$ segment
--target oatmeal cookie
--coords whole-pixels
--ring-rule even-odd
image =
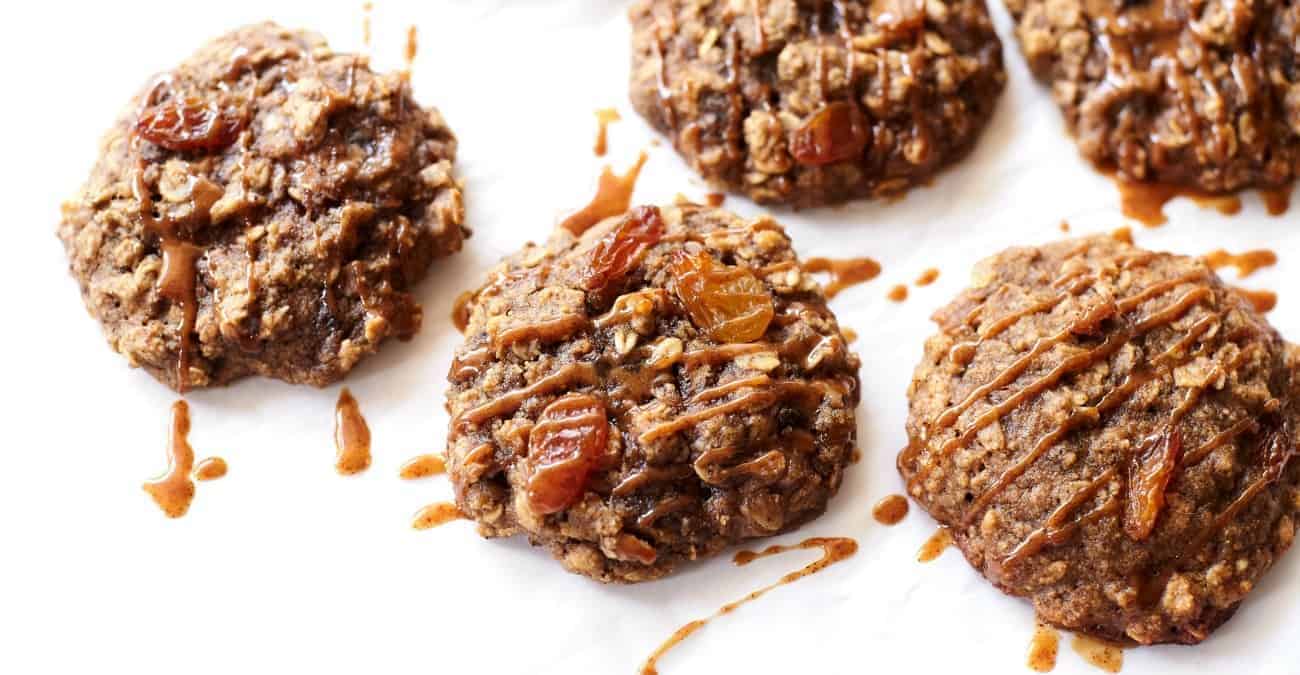
[[[758,202],[809,206],[899,194],[967,154],[989,119],[1005,82],[1000,43],[982,0],[638,0],[631,9],[632,41],[631,98],[635,108],[670,139],[679,152],[711,185],[748,195]]]
[[[111,347],[167,385],[179,389],[220,385],[253,374],[320,386],[336,381],[389,337],[410,338],[421,325],[421,308],[408,291],[435,258],[458,251],[466,235],[460,189],[451,172],[457,143],[437,110],[416,105],[404,74],[373,74],[364,57],[333,53],[319,35],[262,24],[238,29],[205,45],[189,59],[145,88],[104,138],[99,160],[78,197],[65,205],[58,231],[89,312],[102,323]]]
[[[603,581],[635,582],[664,576],[686,561],[712,555],[734,542],[789,531],[819,515],[839,486],[855,444],[859,360],[851,353],[815,279],[803,271],[782,228],[767,217],[748,222],[722,210],[683,204],[669,207],[638,207],[577,237],[561,227],[545,246],[530,245],[500,264],[471,300],[467,336],[450,369],[448,460],[458,506],[488,538],[521,534],[552,552],[567,569]]]
[[[1006,0],[1017,23],[1016,33],[1033,73],[1049,84],[1084,157],[1105,169],[1115,169],[1124,180],[1173,184],[1211,193],[1284,185],[1300,174],[1300,72],[1297,68],[1296,33],[1300,5],[1282,0],[1140,0],[1132,3],[1119,0]]]
[[[929,340],[909,392],[908,446],[897,461],[911,496],[947,528],[971,564],[1004,592],[1030,599],[1043,621],[1108,639],[1143,643],[1199,643],[1224,621],[1292,543],[1299,500],[1296,426],[1300,419],[1300,351],[1285,343],[1245,299],[1223,284],[1201,259],[1145,251],[1105,236],[1006,251],[978,265],[973,286],[934,316],[942,331]]]

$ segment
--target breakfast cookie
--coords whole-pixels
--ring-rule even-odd
[[[712,185],[747,195],[759,202],[810,206],[899,194],[967,154],[989,119],[1005,82],[1000,44],[982,0],[638,0],[631,9],[632,43],[631,97],[635,108],[670,139],[678,151]]]
[[[1108,639],[1145,644],[1200,642],[1225,620],[1292,542],[1299,503],[1296,424],[1300,421],[1300,351],[1284,342],[1246,300],[1224,285],[1201,259],[1145,251],[1105,236],[1006,251],[979,264],[972,286],[934,316],[941,332],[929,340],[909,392],[908,446],[897,460],[910,494],[950,532],[970,563],[1004,592],[1030,599],[1042,621]]]
[[[253,374],[320,386],[336,381],[389,337],[410,338],[421,326],[421,308],[408,291],[435,258],[459,251],[465,236],[461,190],[451,173],[457,142],[437,111],[414,103],[406,75],[372,73],[364,57],[333,53],[319,35],[262,24],[242,28],[210,42],[183,64],[148,85],[103,140],[100,158],[78,198],[66,204],[58,230],[90,314],[101,322],[112,348],[175,389],[220,385]]]
[[[1078,0],[1007,0],[1006,4],[1018,23],[1016,31],[1023,51],[1034,74],[1049,84],[1084,157],[1105,169],[1115,169],[1124,180],[1166,183],[1211,193],[1284,185],[1300,174],[1300,72],[1297,68],[1296,29],[1300,7],[1280,0],[1255,0],[1251,2],[1160,0],[1082,2]]]
[[[815,279],[802,270],[783,228],[765,216],[749,222],[720,209],[681,205],[636,208],[577,236],[561,227],[545,246],[530,245],[501,263],[470,301],[467,337],[450,367],[448,461],[458,506],[488,538],[521,534],[552,552],[567,569],[603,581],[635,582],[664,576],[684,562],[712,555],[734,542],[786,532],[820,515],[839,486],[855,445],[859,360],[851,353]]]

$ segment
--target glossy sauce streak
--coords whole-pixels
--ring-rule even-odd
[[[803,271],[807,273],[829,273],[831,278],[829,283],[824,286],[824,294],[827,299],[831,299],[846,288],[872,280],[880,274],[882,268],[878,262],[870,258],[835,259],[820,257],[807,259],[803,264]]]
[[[228,466],[225,460],[219,457],[210,457],[202,460],[198,463],[193,472],[194,479],[198,481],[209,481],[218,479],[225,476],[228,471]]]
[[[1059,634],[1057,630],[1040,622],[1036,627],[1033,637],[1031,641],[1026,664],[1029,669],[1033,671],[1043,673],[1052,671],[1056,664],[1059,647]]]
[[[578,236],[606,218],[621,215],[629,209],[639,175],[648,157],[647,153],[641,152],[637,161],[623,176],[616,175],[609,166],[604,167],[598,182],[597,192],[590,203],[561,222],[560,227]]]
[[[597,109],[595,113],[598,123],[598,132],[594,147],[594,154],[598,157],[602,157],[606,155],[608,147],[608,125],[620,121],[621,117],[617,110],[613,108]]]
[[[1266,249],[1248,251],[1238,254],[1232,254],[1222,249],[1217,249],[1203,256],[1204,261],[1213,269],[1218,270],[1229,266],[1237,268],[1238,278],[1244,278],[1249,276],[1259,269],[1275,265],[1278,261],[1278,257],[1274,251]]]
[[[144,183],[144,171],[142,166],[136,169],[132,184],[133,195],[139,203],[140,215],[144,231],[159,237],[163,263],[157,286],[159,295],[180,307],[182,311],[182,323],[180,329],[180,345],[176,370],[177,389],[183,394],[188,388],[188,376],[193,349],[193,336],[197,314],[196,278],[197,274],[196,262],[202,252],[199,248],[178,238],[176,223],[166,219],[159,221],[153,214],[154,206],[151,192]]]
[[[940,527],[922,546],[918,552],[917,557],[917,561],[923,563],[928,563],[938,558],[953,542],[951,532],[945,527]]]
[[[1075,635],[1071,643],[1072,649],[1091,665],[1110,673],[1117,673],[1121,671],[1123,664],[1123,652],[1120,646],[1083,635]]]
[[[1280,188],[1260,190],[1260,194],[1268,214],[1274,216],[1279,216],[1284,214],[1289,210],[1292,191],[1294,186],[1289,185]]]
[[[168,518],[177,518],[183,516],[188,510],[195,494],[195,485],[190,476],[194,463],[194,452],[188,440],[191,423],[188,405],[185,401],[179,400],[172,404],[168,443],[168,469],[162,476],[144,484],[143,488],[154,500]]]
[[[451,320],[457,331],[463,334],[467,328],[470,316],[472,304],[476,296],[475,291],[466,291],[459,294],[455,300],[453,306],[451,313]]]
[[[881,499],[874,507],[872,513],[874,519],[879,523],[890,526],[898,524],[907,515],[909,508],[908,500],[903,495],[893,494]]]
[[[907,286],[903,285],[896,285],[891,289],[887,295],[888,299],[893,302],[900,303],[905,301],[909,295]]]
[[[415,480],[445,473],[446,466],[444,457],[434,454],[424,454],[411,459],[402,466],[399,473],[401,480]]]
[[[657,660],[687,637],[712,620],[727,614],[775,589],[816,573],[832,565],[851,557],[857,552],[858,546],[855,540],[848,538],[812,538],[792,546],[771,546],[759,552],[745,551],[736,554],[734,561],[737,565],[746,565],[758,559],[794,550],[821,549],[822,554],[820,558],[797,571],[787,574],[775,583],[761,588],[740,599],[725,605],[712,615],[704,619],[692,621],[681,627],[650,656],[641,668],[640,675],[657,675]]]
[[[935,268],[930,268],[922,272],[914,284],[919,287],[925,287],[935,282],[940,277],[940,271]]]
[[[418,530],[428,530],[465,517],[454,503],[446,502],[440,502],[425,506],[415,513],[412,520],[412,528]]]
[[[1120,193],[1122,210],[1124,215],[1149,227],[1158,227],[1168,222],[1163,209],[1168,202],[1177,197],[1184,196],[1191,198],[1201,208],[1212,208],[1225,215],[1235,215],[1241,211],[1242,203],[1238,196],[1230,194],[1207,194],[1182,186],[1152,183],[1135,183],[1120,179],[1116,180]]]
[[[336,461],[336,469],[340,475],[352,475],[363,471],[368,468],[371,462],[371,434],[365,419],[361,412],[358,404],[346,386],[341,391],[336,405],[334,433],[337,452]]]
[[[407,72],[411,71],[413,65],[418,53],[418,33],[416,25],[410,25],[407,30],[406,41],[404,55]]]
[[[1270,312],[1275,309],[1279,298],[1275,292],[1266,290],[1257,290],[1234,287],[1234,291],[1250,302],[1254,307],[1256,311],[1262,314]]]

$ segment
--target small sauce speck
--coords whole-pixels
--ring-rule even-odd
[[[776,582],[752,592],[744,597],[723,606],[711,616],[689,622],[676,631],[650,655],[640,670],[640,675],[658,675],[657,662],[667,652],[709,622],[729,613],[779,587],[797,581],[853,556],[858,550],[858,543],[850,538],[812,538],[795,545],[773,545],[761,551],[743,551],[735,554],[734,561],[737,566],[747,565],[755,560],[789,551],[819,548],[823,551],[819,559],[794,572],[785,575]]]
[[[1059,648],[1059,634],[1057,630],[1042,623],[1038,623],[1031,641],[1026,664],[1030,670],[1043,673],[1052,671],[1055,667]]]
[[[1123,663],[1123,649],[1118,645],[1083,635],[1075,635],[1071,643],[1072,649],[1087,662],[1096,667],[1107,672],[1116,673],[1121,671]]]
[[[337,452],[336,459],[336,469],[340,475],[350,475],[362,472],[369,467],[371,460],[371,434],[365,419],[361,412],[358,403],[346,387],[341,390],[336,406],[334,433]]]
[[[366,2],[362,5],[363,13],[363,21],[362,25],[363,31],[363,42],[366,47],[370,47],[372,40],[372,34],[371,13],[373,9],[373,2]]]
[[[225,476],[228,471],[228,466],[225,460],[220,457],[210,457],[202,460],[198,463],[193,472],[194,479],[198,481],[209,481],[218,479]]]
[[[844,338],[847,343],[853,343],[858,339],[859,335],[854,329],[846,327],[841,327],[841,332]]]
[[[596,141],[593,149],[596,156],[601,157],[606,155],[608,148],[608,128],[609,124],[617,122],[621,120],[621,116],[617,110],[613,108],[603,108],[595,111],[598,124],[598,131]]]
[[[927,563],[937,559],[953,542],[951,532],[946,528],[940,527],[922,546],[918,552],[917,557],[918,562]]]
[[[1266,249],[1248,251],[1238,254],[1232,254],[1222,249],[1217,249],[1203,256],[1203,260],[1213,269],[1217,270],[1229,266],[1237,268],[1238,278],[1244,278],[1249,276],[1259,269],[1277,264],[1279,258],[1274,251]]]
[[[725,202],[726,197],[725,194],[713,192],[706,195],[706,203],[711,207],[717,208],[722,206]]]
[[[404,480],[415,480],[425,478],[444,473],[446,465],[444,457],[434,454],[424,454],[416,457],[408,461],[401,467],[399,475]]]
[[[872,280],[880,274],[882,268],[878,262],[870,258],[835,259],[820,257],[807,259],[803,264],[803,270],[808,273],[828,273],[831,278],[823,289],[826,298],[831,299],[846,288]]]
[[[874,519],[881,524],[889,526],[896,525],[907,515],[909,508],[908,500],[903,495],[893,494],[882,498],[874,507],[872,513]]]
[[[425,506],[415,513],[412,522],[412,528],[418,530],[426,530],[434,528],[455,520],[464,518],[463,514],[454,503],[446,502],[440,502]]]
[[[1274,291],[1246,289],[1237,287],[1233,290],[1250,302],[1254,307],[1256,311],[1262,314],[1270,312],[1275,309],[1278,301],[1278,296]]]
[[[1062,220],[1059,225],[1060,232],[1067,233],[1071,232],[1071,227],[1068,221]]]
[[[1114,240],[1130,245],[1134,245],[1134,239],[1131,227],[1125,226],[1112,231],[1111,236]]]
[[[908,288],[904,285],[895,285],[886,296],[891,301],[898,303],[904,302],[908,297]]]
[[[930,268],[922,272],[914,284],[919,287],[925,287],[935,282],[940,277],[940,271],[935,268]]]
[[[621,215],[628,210],[641,171],[649,156],[643,151],[634,165],[622,176],[616,175],[609,166],[604,167],[600,176],[596,193],[588,204],[562,221],[559,226],[578,236],[606,218]]]
[[[195,494],[195,485],[190,476],[194,462],[194,452],[188,441],[188,436],[191,426],[188,404],[182,399],[172,404],[168,444],[168,469],[163,475],[144,484],[143,488],[153,499],[168,518],[177,518],[186,514]]]

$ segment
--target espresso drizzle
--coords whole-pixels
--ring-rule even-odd
[[[171,407],[171,415],[168,439],[168,470],[158,478],[144,483],[143,488],[153,499],[168,518],[177,518],[186,514],[195,495],[195,485],[190,476],[195,460],[195,454],[188,440],[191,423],[188,404],[183,400],[177,400]]]
[[[858,543],[850,538],[810,538],[796,545],[775,545],[758,552],[744,551],[736,554],[734,561],[736,565],[743,566],[758,559],[795,550],[821,549],[822,554],[819,559],[794,572],[785,575],[776,582],[754,591],[742,598],[725,605],[709,617],[692,621],[681,627],[651,654],[641,668],[640,675],[657,675],[657,662],[664,654],[712,620],[731,613],[742,606],[759,598],[777,588],[797,581],[853,556],[858,550]]]
[[[596,109],[595,115],[598,123],[598,131],[593,150],[596,157],[605,157],[608,147],[608,128],[609,124],[620,121],[621,117],[617,109],[611,108]]]
[[[827,300],[833,298],[846,288],[873,280],[879,275],[882,269],[878,262],[868,257],[856,258],[836,259],[821,257],[816,257],[805,260],[802,266],[804,272],[813,274],[829,273],[830,281],[822,289]]]
[[[646,153],[641,152],[637,161],[623,176],[616,175],[609,166],[604,167],[598,182],[597,191],[591,202],[561,222],[559,226],[577,237],[606,218],[622,215],[628,210],[640,172],[649,157]]]
[[[456,520],[465,518],[465,516],[454,503],[444,502],[439,502],[422,507],[412,518],[412,528],[418,530],[428,530]]]
[[[371,436],[369,428],[357,402],[346,387],[341,390],[336,405],[334,431],[337,452],[336,461],[336,469],[339,474],[350,475],[362,472],[371,465]]]
[[[424,454],[411,459],[402,466],[399,475],[402,480],[417,480],[445,473],[445,459],[442,455],[430,454]]]

